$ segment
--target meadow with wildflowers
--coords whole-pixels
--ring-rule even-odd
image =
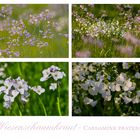
[[[1,5],[0,6],[0,57],[17,57],[30,58],[34,57],[47,58],[64,58],[68,57],[68,5],[58,4],[59,5],[35,4],[9,4]]]
[[[7,63],[1,62],[0,65],[0,115],[3,116],[3,115],[8,116],[67,116],[68,114],[68,63],[64,62],[58,63],[60,62],[36,62],[38,63],[32,62],[11,62]]]
[[[121,63],[113,63],[105,62],[107,63],[82,62],[76,62],[78,63],[73,63],[72,70],[72,106],[73,116],[139,116],[140,114],[140,81],[139,83],[140,77],[140,63],[129,63],[125,62]]]
[[[79,57],[77,58],[84,57],[140,57],[140,5],[138,4],[133,5],[127,4],[84,4],[86,5],[78,4],[72,6],[72,53],[73,57]]]

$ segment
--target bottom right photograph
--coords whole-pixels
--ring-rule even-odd
[[[139,116],[140,114],[140,63],[136,62],[116,62],[73,62],[72,65],[72,115],[75,116]]]

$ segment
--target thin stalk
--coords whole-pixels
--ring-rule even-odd
[[[62,116],[60,105],[60,101],[58,96],[57,99],[57,105],[59,116]]]
[[[59,86],[58,88],[57,92],[58,91],[57,104],[57,105],[59,116],[62,116],[60,104],[60,97]]]
[[[39,97],[39,101],[43,109],[45,116],[47,116],[47,112],[45,107],[41,99]]]
[[[18,63],[18,71],[20,76],[22,76],[21,67],[19,61]]]
[[[23,116],[19,105],[17,104],[19,103],[16,103],[18,107],[19,116]]]
[[[22,116],[22,113],[19,109],[19,115]]]

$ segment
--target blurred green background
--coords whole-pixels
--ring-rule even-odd
[[[54,5],[56,4],[49,4],[51,5],[43,4],[13,4],[9,5],[5,4],[1,4],[3,5],[0,5],[0,9],[2,9],[2,7],[7,7],[7,6],[12,8],[12,13],[8,18],[4,18],[0,16],[0,26],[3,26],[3,22],[5,22],[5,26],[10,25],[12,20],[17,20],[18,22],[21,18],[22,19],[25,25],[28,32],[32,34],[34,37],[42,42],[48,42],[49,45],[44,47],[40,48],[36,46],[23,45],[23,41],[24,37],[22,39],[20,36],[20,46],[18,46],[10,47],[10,51],[11,53],[20,52],[20,56],[18,57],[29,58],[33,58],[37,57],[42,58],[48,57],[55,58],[64,58],[68,57],[68,37],[65,37],[64,34],[68,34],[68,5],[60,4]],[[45,10],[49,9],[51,13],[55,13],[55,16],[51,19],[49,19],[49,22],[52,22],[50,27],[48,27],[47,21],[42,21],[39,25],[35,25],[29,24],[29,16],[32,15],[38,14]],[[7,29],[3,30],[0,30],[0,38],[1,50],[4,50],[8,48],[7,42],[11,41],[9,39],[10,34],[9,34]],[[48,30],[49,28],[54,36],[53,38],[43,38],[42,34],[40,34],[40,30],[46,32],[44,31]],[[53,27],[56,23],[59,29],[60,28],[59,32]],[[7,54],[3,53],[2,56],[0,54],[0,57],[10,57]],[[12,37],[11,40],[15,38],[17,37]],[[61,34],[63,35],[58,35]],[[11,56],[14,57],[16,56]]]
[[[57,67],[61,68],[61,71],[64,71],[66,75],[61,81],[59,89],[60,95],[60,99],[59,97],[60,103],[60,105],[62,116],[67,116],[68,114],[68,63],[66,62],[60,62],[62,63],[56,62],[57,63],[53,62],[10,62],[9,61],[8,66],[5,71],[7,77],[17,78],[19,76],[25,80],[26,81],[27,81],[30,86],[35,86],[40,85],[47,90],[39,96],[38,94],[33,92],[34,91],[29,92],[30,96],[29,97],[29,103],[28,101],[25,105],[19,100],[21,99],[17,97],[11,107],[11,109],[5,109],[3,106],[3,95],[0,95],[0,115],[17,116],[21,115],[24,116],[44,116],[45,114],[44,109],[45,107],[46,115],[51,116],[58,116],[59,114],[57,106],[57,99],[58,93],[56,89],[55,91],[49,90],[49,86],[51,82],[55,82],[50,80],[44,82],[40,82],[40,78],[42,77],[42,70],[46,69],[52,65],[59,66]],[[1,65],[3,64],[2,62]]]

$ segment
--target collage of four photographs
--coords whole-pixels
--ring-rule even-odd
[[[72,11],[71,16],[72,21],[70,21],[68,4],[0,4],[0,45],[1,43],[0,54],[0,58],[41,58],[48,60],[44,62],[0,62],[0,116],[69,116],[69,111],[71,110],[72,116],[140,116],[140,89],[139,85],[140,73],[140,62],[98,62],[94,61],[94,58],[101,58],[102,60],[105,58],[140,58],[140,4],[73,4],[71,7]],[[67,59],[67,62],[58,61],[59,58]],[[93,62],[83,61],[92,57]],[[52,58],[56,58],[57,62],[48,61]],[[70,83],[72,87],[72,93],[69,93]],[[69,102],[72,102],[72,108],[70,109]],[[72,67],[69,69],[69,63],[72,63]],[[72,40],[68,37],[70,33]],[[83,62],[78,62],[82,59]],[[70,40],[72,44],[70,47]],[[72,73],[68,70],[71,69]],[[78,60],[76,62],[72,60]]]

